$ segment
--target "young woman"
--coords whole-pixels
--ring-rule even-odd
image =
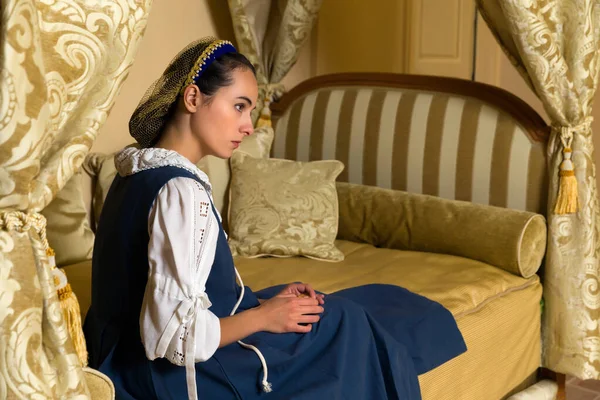
[[[254,132],[250,115],[258,96],[254,67],[228,42],[210,38],[191,43],[175,57],[159,79],[150,87],[130,120],[130,132],[142,148],[125,148],[114,158],[118,173],[107,196],[98,227],[93,259],[92,303],[84,325],[92,366],[108,375],[114,382],[118,399],[258,399],[421,399],[417,377],[467,350],[452,315],[439,304],[393,285],[367,285],[326,295],[316,293],[310,285],[301,283],[254,292],[243,284],[234,266],[220,218],[212,204],[210,181],[194,164],[207,154],[228,159],[243,139]]]

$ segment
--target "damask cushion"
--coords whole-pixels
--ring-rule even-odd
[[[47,221],[46,232],[49,244],[55,252],[57,266],[67,265],[91,259],[94,242],[94,234],[90,228],[82,192],[82,176],[80,171],[74,175],[56,195],[49,205],[41,211]]]
[[[89,153],[83,165],[85,170],[93,179],[92,210],[92,223],[94,231],[96,230],[102,208],[109,189],[117,173],[114,163],[114,154]]]
[[[115,390],[114,385],[108,376],[96,370],[87,367],[82,369],[85,374],[85,378],[90,394],[92,400],[113,400],[115,397]]]
[[[338,160],[303,162],[278,159],[258,159],[242,152],[233,155],[231,162],[232,173],[230,193],[229,216],[229,243],[233,254],[248,257],[273,256],[283,257],[302,256],[327,261],[341,261],[345,257],[334,244],[338,228],[338,202],[335,181],[345,166]]]

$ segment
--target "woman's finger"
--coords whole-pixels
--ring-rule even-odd
[[[318,315],[304,315],[299,317],[299,323],[315,323],[319,321],[320,320],[320,316]]]
[[[324,304],[324,297],[326,297],[322,294],[318,294],[316,295],[317,299],[321,305]]]
[[[312,327],[312,324],[309,324],[305,325],[295,325],[291,332],[303,333],[307,333],[311,331]]]
[[[315,314],[320,314],[324,312],[324,308],[320,306],[306,306],[301,309],[301,313],[302,315]]]
[[[293,298],[297,297],[296,295],[289,293],[282,293],[275,296],[276,297]]]
[[[310,295],[311,298],[316,298],[316,293],[315,291],[310,284],[305,284],[304,287],[304,292]]]
[[[297,305],[300,306],[304,307],[315,306],[319,304],[318,300],[308,297],[299,297],[297,298],[296,299]]]

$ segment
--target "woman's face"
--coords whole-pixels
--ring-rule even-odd
[[[203,155],[211,155],[225,159],[229,158],[244,138],[254,132],[251,117],[251,111],[255,108],[258,95],[257,81],[252,71],[245,69],[237,69],[232,72],[232,84],[221,88],[192,115],[192,127],[193,133],[198,139],[202,147]]]

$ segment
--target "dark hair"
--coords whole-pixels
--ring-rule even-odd
[[[232,74],[234,70],[250,70],[256,76],[255,69],[251,62],[241,53],[225,53],[213,61],[197,80],[197,85],[202,93],[210,99],[220,88],[228,86],[233,83]]]

